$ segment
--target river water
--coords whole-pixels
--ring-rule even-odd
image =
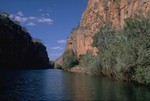
[[[139,86],[133,83],[122,82],[113,80],[105,77],[99,77],[76,73],[71,73],[59,70],[49,69],[47,70],[32,70],[12,71],[0,71],[0,101],[63,101],[88,101],[86,100],[95,101],[95,100],[102,101],[150,101],[150,89],[147,88],[142,86]]]

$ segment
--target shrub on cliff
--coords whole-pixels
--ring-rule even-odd
[[[56,63],[54,65],[55,70],[56,69],[62,69],[61,65],[60,65]]]
[[[126,46],[125,49],[128,50],[130,49],[131,51],[130,53],[126,51],[125,54],[133,58],[132,60],[129,58],[125,60],[128,62],[129,62],[133,69],[134,66],[135,73],[134,75],[136,80],[139,82],[144,83],[150,83],[150,68],[149,70],[150,64],[150,19],[149,17],[147,18],[139,16],[140,17],[131,18],[127,19],[126,22],[126,26],[124,30],[125,35],[126,39],[126,43],[127,43],[129,47]]]
[[[43,40],[42,40],[38,38],[32,38],[32,42],[36,43],[37,42],[43,44]]]
[[[131,80],[135,80],[142,83],[150,83],[150,76],[149,78],[150,72],[149,70],[150,64],[150,19],[142,16],[136,16],[131,18],[126,19],[126,23],[124,28],[117,31],[114,31],[110,24],[108,24],[105,26],[100,28],[100,31],[94,35],[93,40],[93,46],[98,48],[96,49],[100,50],[98,55],[99,59],[98,61],[94,59],[95,63],[96,64],[101,64],[98,66],[102,66],[98,69],[103,73],[114,77],[120,79]],[[93,69],[98,68],[95,66],[93,66]],[[87,63],[92,63],[90,62],[89,62]],[[95,62],[97,61],[98,63]]]
[[[88,64],[91,60],[93,56],[91,51],[87,51],[87,53],[83,55],[82,55],[78,58],[80,58],[80,65],[85,68],[89,66],[89,64]]]
[[[65,69],[69,69],[77,65],[78,65],[78,59],[76,53],[72,50],[67,50],[63,55],[62,60],[63,58],[62,68]]]
[[[111,25],[112,24],[107,23],[109,24],[107,24],[104,26],[100,28],[99,32],[96,33],[93,38],[93,45],[95,48],[96,46],[99,51],[99,55],[98,53],[97,59],[95,59],[96,62],[98,58],[99,61],[98,62],[102,65],[98,65],[102,67],[98,69],[102,70],[100,71],[105,74],[105,73],[109,74],[107,73],[111,74],[114,70],[115,71],[114,67],[116,63],[116,62],[115,58],[117,53],[116,48],[117,40],[116,40],[117,35],[113,29]],[[94,66],[93,69],[95,68]]]
[[[97,73],[96,74],[100,73],[102,69],[101,64],[99,58],[100,60],[99,56],[95,57],[93,56],[91,51],[87,51],[87,53],[81,56],[80,57],[80,63],[81,67],[82,67],[93,73]]]

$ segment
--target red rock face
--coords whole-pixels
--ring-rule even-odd
[[[89,0],[88,5],[84,13],[83,14],[81,19],[79,28],[72,32],[69,38],[68,39],[66,50],[71,49],[72,49],[76,52],[78,56],[85,54],[88,50],[91,50],[95,56],[98,50],[94,47],[92,47],[93,40],[92,38],[94,34],[98,31],[99,26],[103,26],[104,25],[108,22],[110,22],[115,29],[119,29],[119,28],[124,26],[126,18],[131,17],[136,14],[141,15],[147,15],[150,10],[150,0]]]

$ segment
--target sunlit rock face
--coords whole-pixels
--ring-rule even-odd
[[[49,66],[49,61],[48,56],[46,51],[46,47],[42,44],[37,42],[33,42],[32,39],[32,38],[28,32],[27,32],[25,28],[21,27],[18,23],[18,22],[10,20],[6,15],[2,15],[1,13],[0,18],[0,69],[11,69],[18,68],[22,69],[31,68],[39,68],[43,67],[45,68]]]
[[[118,29],[124,26],[126,18],[131,17],[136,14],[145,16],[149,12],[150,6],[150,0],[89,0],[88,3],[87,7],[85,11],[82,16],[79,26],[71,33],[68,39],[66,50],[70,49],[74,50],[77,54],[79,56],[84,54],[89,50],[90,50],[94,53],[92,54],[95,55],[97,54],[97,49],[94,47],[92,47],[93,40],[92,38],[94,34],[98,31],[100,25],[101,26],[102,26],[109,22],[110,23],[111,23],[114,28],[114,29]],[[57,59],[56,63],[61,63],[61,58],[60,58],[58,59]]]

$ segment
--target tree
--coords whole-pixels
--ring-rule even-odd
[[[65,69],[70,69],[75,66],[79,64],[78,59],[76,53],[72,50],[67,50],[63,55],[62,60],[63,58],[62,68]]]

